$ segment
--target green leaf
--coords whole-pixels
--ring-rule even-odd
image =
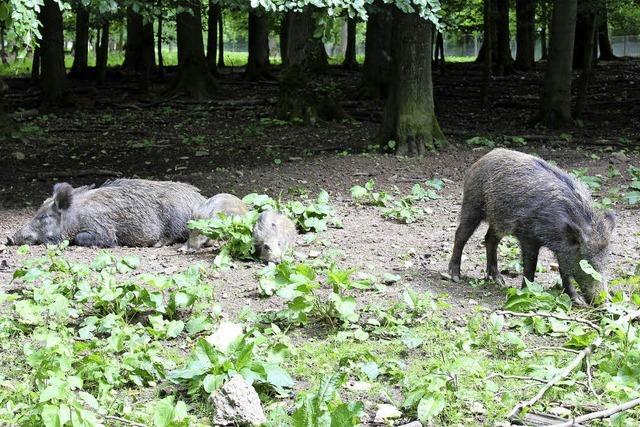
[[[293,379],[290,376],[284,369],[276,365],[272,364],[264,364],[263,366],[267,376],[267,382],[273,386],[277,388],[289,388],[293,387],[294,383]]]
[[[380,372],[378,364],[376,362],[370,361],[372,362],[366,362],[361,365],[361,369],[369,379],[369,380],[373,381],[374,380],[378,377]]]
[[[435,417],[445,408],[445,401],[443,397],[433,395],[435,396],[422,398],[419,403],[417,408],[417,412],[418,418],[421,422],[425,423],[429,423]]]

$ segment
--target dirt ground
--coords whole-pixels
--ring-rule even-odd
[[[605,176],[610,165],[624,172],[629,165],[640,166],[640,105],[640,62],[626,61],[599,66],[583,127],[562,135],[539,128],[529,121],[535,113],[542,72],[495,79],[490,109],[479,106],[479,69],[474,65],[450,65],[447,76],[436,76],[437,111],[449,145],[422,159],[406,159],[380,154],[370,145],[374,142],[382,105],[355,98],[359,75],[333,71],[342,84],[346,110],[354,120],[306,127],[285,124],[272,120],[272,106],[277,96],[277,85],[248,83],[231,70],[220,82],[220,93],[213,101],[196,104],[178,98],[160,102],[165,83],[156,82],[152,98],[138,94],[134,77],[114,77],[106,86],[89,89],[76,81],[73,102],[78,106],[33,118],[27,112],[36,106],[37,92],[21,79],[8,79],[11,90],[9,98],[27,128],[19,137],[0,146],[0,236],[1,240],[27,221],[57,181],[67,181],[75,185],[98,183],[115,176],[179,180],[195,184],[208,196],[224,191],[242,196],[254,191],[289,200],[304,192],[315,195],[319,189],[327,189],[344,227],[319,234],[315,243],[304,245],[304,237],[298,238],[300,256],[329,248],[342,250],[342,265],[381,275],[386,271],[402,275],[402,281],[387,287],[384,293],[364,292],[356,296],[360,302],[395,299],[406,283],[415,289],[449,294],[451,305],[462,312],[475,310],[477,303],[495,309],[504,301],[504,290],[493,285],[471,286],[468,282],[454,284],[439,277],[446,270],[461,200],[463,172],[490,148],[471,146],[463,141],[472,136],[493,136],[496,141],[518,135],[528,142],[516,148],[540,155],[567,170],[588,166],[589,174]],[[353,205],[349,192],[350,187],[374,179],[380,189],[406,194],[412,185],[436,176],[446,180],[441,199],[421,204],[433,212],[417,223],[406,225],[383,219],[378,209]],[[257,310],[270,309],[276,301],[260,299],[256,292],[258,263],[237,262],[231,270],[217,272],[213,277],[224,310],[234,317],[245,305]],[[639,210],[619,203],[615,207],[618,220],[612,243],[611,269],[629,271],[637,261],[640,250]],[[211,262],[212,253],[178,254],[177,246],[160,248],[115,248],[114,254],[135,254],[141,258],[143,272],[177,272],[196,262]],[[466,247],[462,273],[471,279],[484,277],[484,228],[479,229]],[[14,247],[0,246],[0,290],[12,287],[11,274],[22,262]],[[539,262],[548,270],[537,277],[545,286],[554,284],[557,274],[551,271],[552,255],[546,251]],[[90,261],[97,249],[68,248],[68,258]],[[604,180],[602,194],[630,181],[626,174]],[[507,277],[507,286],[517,286],[521,277]],[[621,146],[632,146],[620,155]],[[43,253],[40,246],[33,253]]]

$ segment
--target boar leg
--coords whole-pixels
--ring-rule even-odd
[[[498,247],[501,237],[497,235],[492,227],[489,228],[485,236],[485,242],[487,263],[486,272],[486,278],[494,281],[504,286],[504,281],[498,269],[497,262],[497,253]]]
[[[463,213],[460,219],[460,223],[456,231],[454,245],[451,258],[449,264],[449,273],[453,282],[458,282],[460,279],[460,268],[462,252],[465,245],[468,240],[479,225],[482,220],[482,216],[478,215],[479,214],[472,209],[466,209],[463,203]]]
[[[560,266],[560,273],[565,293],[570,297],[573,303],[577,306],[587,306],[586,300],[579,295],[574,287],[571,282],[571,276]]]
[[[534,281],[538,258],[540,247],[538,243],[529,239],[519,239],[522,257],[523,269],[523,278],[522,287],[526,285],[525,279],[530,282]]]

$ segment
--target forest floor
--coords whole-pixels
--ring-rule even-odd
[[[99,87],[73,81],[71,107],[32,117],[30,111],[37,107],[38,91],[25,79],[5,79],[10,88],[9,101],[23,125],[20,134],[0,146],[0,237],[9,235],[30,218],[56,182],[67,181],[74,185],[98,183],[113,177],[133,177],[190,182],[200,188],[206,197],[225,191],[241,196],[254,192],[290,200],[315,196],[321,188],[327,190],[344,228],[330,228],[313,239],[299,236],[297,251],[301,260],[331,252],[339,265],[380,276],[390,272],[401,279],[378,290],[354,293],[359,305],[383,304],[401,299],[406,287],[439,295],[450,304],[444,317],[459,323],[480,310],[494,311],[504,304],[506,288],[519,286],[517,251],[512,242],[502,244],[499,265],[510,267],[505,288],[478,280],[484,277],[484,226],[476,232],[465,249],[462,267],[466,280],[457,285],[441,278],[449,258],[461,201],[463,175],[470,165],[495,145],[537,154],[586,179],[594,178],[601,185],[593,189],[596,200],[611,205],[617,214],[617,227],[611,242],[611,275],[632,274],[640,252],[640,225],[638,207],[627,204],[621,196],[632,179],[627,169],[640,166],[640,61],[618,61],[598,65],[581,127],[559,134],[533,124],[541,88],[542,71],[494,79],[489,108],[479,105],[480,68],[473,64],[450,64],[444,76],[435,73],[435,88],[438,117],[448,142],[444,148],[421,159],[402,158],[381,154],[375,139],[383,105],[356,98],[359,75],[332,69],[344,92],[344,107],[352,120],[306,127],[275,120],[272,111],[279,91],[275,82],[247,83],[236,70],[228,70],[219,81],[219,92],[209,101],[196,103],[179,98],[163,99],[166,83],[155,82],[151,95],[140,94],[133,76],[115,76]],[[377,188],[398,197],[408,194],[413,185],[435,177],[445,180],[438,199],[418,203],[427,213],[412,224],[402,224],[382,217],[380,208],[354,204],[349,189],[373,179]],[[264,267],[256,262],[235,262],[233,268],[212,273],[217,299],[231,320],[248,308],[256,312],[280,308],[282,303],[257,296],[257,275]],[[209,250],[191,255],[179,254],[176,246],[159,248],[114,248],[116,256],[135,255],[141,259],[140,271],[167,274],[178,272],[197,262],[208,263],[214,258]],[[13,247],[0,246],[0,291],[15,288],[10,277],[25,259]],[[536,280],[547,288],[557,283],[551,254],[545,251],[540,261],[542,269]],[[64,254],[69,260],[91,262],[98,250],[69,247]],[[368,397],[371,401],[364,407],[372,417],[377,398]],[[32,255],[45,254],[44,247],[33,248]],[[296,339],[304,341],[309,337],[302,333]]]

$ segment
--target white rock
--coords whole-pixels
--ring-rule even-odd
[[[213,424],[217,426],[258,426],[267,422],[258,394],[254,388],[243,379],[239,374],[232,378],[219,390],[213,393],[209,399],[214,407],[214,411]]]
[[[367,392],[368,391],[372,388],[372,384],[367,382],[357,381],[351,381],[346,384],[346,388],[353,391],[363,392]]]
[[[422,427],[422,423],[419,421],[415,421],[399,426],[397,427]]]
[[[401,417],[402,413],[393,405],[389,404],[379,404],[378,409],[375,415],[374,422],[379,423],[384,423],[388,420],[396,419]]]
[[[219,325],[217,330],[212,334],[205,338],[207,342],[222,352],[225,353],[230,344],[244,332],[241,325],[232,322],[222,321]]]

